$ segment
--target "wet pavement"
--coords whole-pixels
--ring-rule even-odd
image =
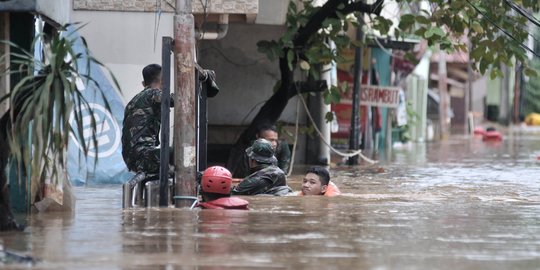
[[[245,197],[250,203],[251,211],[229,210],[135,209],[121,210],[121,186],[77,187],[75,193],[78,199],[75,214],[49,213],[32,215],[27,221],[29,226],[25,232],[0,233],[4,248],[40,259],[32,266],[37,269],[540,269],[540,160],[540,134],[508,135],[502,143],[484,143],[480,139],[460,136],[441,143],[416,144],[394,150],[387,160],[373,166],[337,167],[330,170],[334,180],[344,194],[339,197]],[[301,175],[295,175],[288,180],[293,189],[299,190]],[[11,264],[3,268],[27,268],[26,264]]]

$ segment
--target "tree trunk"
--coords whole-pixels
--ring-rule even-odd
[[[293,70],[290,71],[286,57],[279,58],[279,65],[281,76],[281,84],[279,88],[263,106],[247,128],[240,136],[230,152],[227,164],[227,168],[232,172],[234,177],[238,177],[237,171],[241,164],[245,150],[255,138],[258,127],[265,123],[274,124],[279,118],[288,103],[288,100],[299,93],[303,93],[319,91],[326,89],[326,81],[306,82],[294,83],[294,70],[296,66],[296,59],[292,62]],[[311,36],[321,29],[323,21],[328,18],[338,18],[338,11],[342,14],[349,14],[353,12],[358,11],[369,14],[380,14],[384,0],[378,0],[372,4],[366,4],[362,1],[352,2],[348,0],[329,0],[313,15],[305,25],[299,28],[293,40],[294,48],[302,48],[306,47]],[[283,48],[283,55],[286,56],[291,48]],[[341,5],[343,7],[338,10]]]
[[[272,124],[276,122],[287,105],[289,98],[288,91],[293,84],[293,72],[289,70],[286,58],[280,58],[279,62],[281,74],[281,85],[277,91],[272,96],[262,107],[252,121],[246,130],[244,130],[230,152],[227,164],[227,168],[233,173],[233,176],[238,177],[237,171],[240,167],[242,158],[245,150],[255,138],[256,133],[259,126],[264,123],[270,123]]]

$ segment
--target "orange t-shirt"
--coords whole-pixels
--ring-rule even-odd
[[[341,191],[339,189],[331,180],[327,186],[326,192],[322,195],[326,196],[331,197],[339,195],[341,195]],[[298,191],[298,196],[305,196],[301,190],[299,193]]]

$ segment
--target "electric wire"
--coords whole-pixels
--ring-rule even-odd
[[[299,125],[299,118],[300,112],[299,114],[300,108],[299,99],[297,99],[296,106],[296,113],[295,132],[293,146],[291,157],[291,160],[289,169],[287,173],[287,177],[291,176],[292,172],[293,172],[294,162],[296,151],[297,141],[298,137]]]
[[[518,5],[509,0],[504,0],[504,2],[514,10],[516,11],[523,16],[532,23],[539,27],[540,27],[540,21],[539,21],[533,16],[521,7]]]
[[[523,44],[519,41],[512,35],[496,23],[488,16],[481,11],[479,11],[481,10],[469,1],[471,0],[466,0],[467,3],[477,12],[481,15],[485,17],[490,23],[502,32],[521,47],[526,50],[528,51],[540,59],[540,55],[538,54],[527,46]]]
[[[324,136],[317,126],[314,120],[309,111],[309,109],[303,97],[299,92],[298,88],[296,88],[297,93],[298,91],[298,96],[303,105],[307,115],[314,128],[322,142],[329,147],[330,150],[339,155],[343,157],[348,157],[359,156],[368,163],[373,164],[377,163],[377,161],[368,158],[362,154],[362,150],[361,149],[353,152],[352,153],[348,153],[342,152],[333,147],[325,138],[324,140]]]
[[[154,18],[154,53],[156,50],[157,42],[157,38],[159,27],[162,10],[161,9],[161,0],[156,0],[156,12]]]

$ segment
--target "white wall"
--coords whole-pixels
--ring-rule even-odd
[[[205,41],[200,44],[199,55],[201,66],[215,70],[221,90],[218,96],[209,100],[209,124],[226,125],[234,125],[249,124],[262,105],[273,93],[273,86],[280,78],[277,60],[271,63],[265,55],[258,52],[256,43],[261,40],[277,39],[283,31],[283,27],[278,26],[232,24],[225,38],[218,41]],[[294,122],[296,113],[295,99],[292,99],[280,119],[289,122]]]
[[[56,22],[61,24],[65,24],[69,22],[71,6],[71,0],[56,0],[52,1],[48,0],[40,0],[36,2],[36,10],[41,14],[43,14],[50,18]]]
[[[124,99],[126,103],[136,94],[142,90],[142,70],[147,64],[156,63],[161,64],[161,36],[172,36],[172,14],[162,14],[160,20],[154,47],[154,39],[156,23],[156,17],[154,13],[132,12],[108,12],[72,11],[71,22],[77,22],[88,23],[79,32],[86,40],[90,49],[95,57],[109,67],[119,82]]]
[[[487,89],[487,78],[486,76],[482,76],[477,80],[473,82],[471,87],[472,89],[472,94],[471,107],[473,112],[479,113],[483,113],[484,111],[484,98],[486,97]]]
[[[232,24],[224,39],[217,41],[203,41],[198,44],[199,62],[202,67],[215,70],[221,91],[216,97],[209,99],[208,106],[209,125],[224,125],[229,126],[248,125],[258,111],[263,102],[272,95],[274,85],[279,79],[278,61],[271,62],[262,54],[257,51],[256,43],[260,40],[278,39],[284,28],[281,26]],[[141,71],[144,66],[151,63],[161,63],[161,36],[172,36],[173,14],[162,14],[161,17],[154,51],[154,42],[155,14],[139,12],[107,12],[73,11],[70,20],[88,23],[79,33],[86,38],[88,45],[94,56],[112,70],[120,84],[125,103],[142,89],[141,83],[142,79]],[[292,99],[280,119],[290,123],[296,122],[296,99]],[[233,143],[238,129],[231,128],[223,130],[219,136],[222,141],[216,143]],[[304,158],[300,151],[295,159],[300,163]],[[302,139],[299,143],[300,149],[304,143]],[[303,124],[305,118],[303,112],[301,118]]]
[[[221,91],[218,96],[209,100],[209,124],[230,125],[238,125],[249,123],[261,105],[257,105],[271,96],[272,88],[279,77],[279,72],[277,61],[271,62],[267,60],[265,55],[258,53],[256,43],[261,39],[277,39],[283,30],[283,26],[232,24],[224,39],[216,41],[199,41],[199,61],[202,67],[215,70]],[[172,14],[161,14],[154,50],[154,32],[156,16],[152,13],[134,12],[108,12],[74,11],[70,20],[88,24],[80,30],[94,56],[112,70],[120,84],[125,103],[142,89],[141,83],[142,79],[141,71],[144,66],[151,63],[161,63],[161,36],[172,36],[172,30],[173,18]],[[294,99],[292,100],[283,115],[282,120],[294,123],[296,111]],[[243,122],[244,118],[252,108],[253,112]]]

